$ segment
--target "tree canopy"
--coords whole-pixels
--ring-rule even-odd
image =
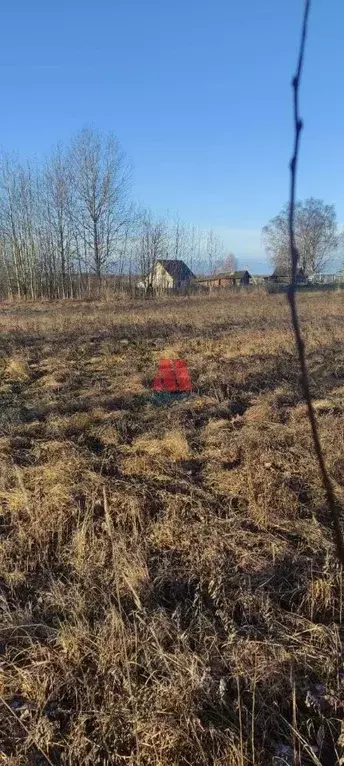
[[[299,255],[299,267],[308,275],[320,272],[333,258],[338,252],[344,238],[338,231],[337,217],[334,205],[326,203],[322,200],[311,197],[303,201],[297,202],[295,208],[295,231],[296,243]],[[290,206],[288,202],[278,215],[271,220],[263,229],[263,238],[267,252],[275,268],[289,269],[290,265],[289,218]]]

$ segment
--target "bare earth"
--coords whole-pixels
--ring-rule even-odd
[[[166,766],[277,766],[317,764],[334,766],[343,754],[344,671],[341,646],[343,603],[342,576],[336,558],[298,379],[298,371],[286,302],[283,296],[252,294],[121,304],[64,303],[12,306],[3,304],[0,310],[0,695],[0,763],[15,766],[31,764]],[[344,500],[344,297],[340,294],[302,296],[299,300],[322,442],[339,501]],[[165,407],[152,401],[151,386],[158,359],[179,356],[188,362],[195,394]]]

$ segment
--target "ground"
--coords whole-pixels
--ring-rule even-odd
[[[0,504],[0,763],[16,766],[31,764],[170,766],[335,765],[343,753],[344,673],[341,644],[343,603],[342,579],[302,398],[287,305],[283,296],[254,293],[127,303],[51,303],[14,306],[3,304],[0,310]],[[299,300],[320,435],[340,506],[344,496],[344,296],[302,295]],[[152,399],[151,386],[159,358],[185,358],[191,372],[194,394],[184,400],[160,405]]]

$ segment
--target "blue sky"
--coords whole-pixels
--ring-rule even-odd
[[[31,156],[46,153],[57,141],[68,141],[72,134],[88,123],[102,130],[114,130],[134,167],[134,197],[158,212],[179,211],[181,218],[199,226],[214,227],[240,259],[240,264],[258,272],[267,268],[260,235],[261,227],[283,206],[288,194],[288,162],[291,150],[292,134],[290,82],[296,59],[303,0],[97,0],[12,0],[1,5],[0,89],[0,146]],[[302,113],[305,123],[298,187],[299,197],[318,196],[336,204],[339,221],[344,222],[344,105],[343,96],[344,48],[344,5],[342,0],[313,0],[302,94]]]

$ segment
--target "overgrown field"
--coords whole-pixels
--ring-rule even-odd
[[[182,299],[136,304],[77,304],[3,305],[0,310],[0,695],[0,763],[16,766],[31,764],[166,766],[279,766],[335,765],[343,755],[344,669],[342,651],[343,589],[302,397],[285,297],[250,294]],[[344,500],[344,295],[312,295],[299,298],[307,346],[311,380],[323,446],[339,500]],[[157,406],[151,398],[151,384],[159,358],[182,357],[189,365],[195,394],[171,405]]]

